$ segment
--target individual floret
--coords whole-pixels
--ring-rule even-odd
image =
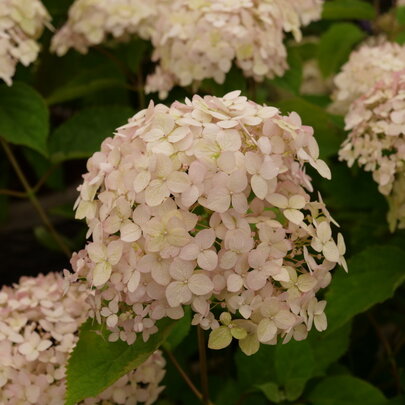
[[[319,150],[311,127],[304,126],[296,112],[283,117],[277,108],[258,105],[235,91],[221,98],[195,96],[184,104],[176,102],[169,106],[151,104],[133,117],[89,159],[77,203],[76,217],[87,220],[91,242],[72,259],[74,273],[70,277],[72,282],[85,279],[86,287],[95,289],[91,304],[95,309],[94,315],[111,329],[110,340],[122,339],[131,344],[140,334],[144,340],[157,331],[156,321],[165,317],[178,319],[184,316],[184,306],[190,305],[195,314],[193,324],[213,330],[209,346],[216,349],[226,346],[233,337],[239,340],[242,350],[249,355],[257,351],[260,343],[274,344],[280,336],[287,342],[290,338],[304,339],[313,322],[319,331],[326,328],[326,319],[323,315],[324,301],[318,302],[316,296],[318,290],[327,286],[331,279],[330,271],[339,263],[346,268],[344,259],[345,247],[341,234],[336,242],[332,235],[331,218],[322,201],[313,199],[311,180],[304,170],[308,163],[325,178],[330,178],[329,168],[319,157]]]
[[[64,281],[62,276],[56,273],[51,273],[46,276],[40,275],[36,278],[24,277],[12,287],[3,287],[0,291],[0,403],[10,405],[30,404],[41,405],[63,405],[65,395],[65,368],[69,354],[78,340],[78,329],[87,317],[89,306],[86,302],[87,293],[77,285],[73,286],[64,294]],[[152,405],[163,388],[158,385],[163,378],[165,362],[160,352],[155,352],[148,360],[136,369],[123,377],[95,398],[84,400],[81,404],[93,404],[106,405],[143,403]]]

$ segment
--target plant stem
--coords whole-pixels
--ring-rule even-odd
[[[199,355],[200,367],[201,387],[203,396],[202,401],[204,405],[208,405],[210,403],[209,398],[208,379],[207,366],[206,345],[204,333],[203,329],[199,326],[197,327],[198,343]]]
[[[20,198],[27,198],[27,194],[23,192],[16,191],[7,189],[0,189],[0,195],[5,195]]]
[[[0,141],[9,160],[14,169],[26,192],[26,195],[30,200],[44,224],[48,229],[63,252],[70,258],[71,254],[70,250],[63,240],[61,236],[57,232],[53,226],[47,214],[38,199],[34,191],[31,187],[10,147],[6,141],[2,138],[0,138]]]
[[[387,359],[391,367],[391,373],[394,379],[398,395],[401,394],[402,389],[401,384],[400,377],[396,361],[390,344],[371,312],[367,312],[368,318],[376,333],[376,334],[383,346],[387,356]]]
[[[202,401],[203,397],[201,393],[196,387],[188,376],[187,374],[182,368],[175,357],[174,356],[169,350],[166,350],[165,352],[185,382],[197,397],[198,399]]]

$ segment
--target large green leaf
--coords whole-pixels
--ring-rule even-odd
[[[49,132],[49,114],[45,102],[39,93],[31,87],[23,83],[15,82],[10,88],[5,85],[0,85],[0,136],[14,144],[27,146],[35,150],[45,156],[47,156],[47,145],[46,143]]]
[[[349,322],[331,333],[320,333],[313,330],[307,340],[311,347],[314,359],[315,359],[313,374],[315,376],[323,375],[329,366],[345,354],[349,345],[350,341],[351,324]]]
[[[60,162],[71,159],[87,158],[100,148],[101,142],[106,138],[113,135],[114,130],[119,126],[124,125],[127,121],[134,113],[132,109],[125,106],[108,106],[104,107],[93,107],[85,109],[79,112],[55,130],[51,135],[49,141],[49,149],[51,158],[53,162]]]
[[[321,157],[324,158],[335,155],[344,139],[345,135],[343,131],[342,125],[335,117],[328,113],[322,108],[299,97],[282,101],[277,103],[277,105],[285,114],[294,111],[301,116],[303,124],[311,126],[314,128],[314,134],[319,144]]]
[[[238,371],[239,379],[243,384],[245,389],[254,388],[260,389],[270,400],[276,402],[281,401],[286,399],[291,400],[295,400],[301,395],[306,383],[312,376],[315,364],[313,351],[309,343],[305,341],[300,342],[292,341],[284,345],[280,343],[276,346],[268,346],[262,345],[258,353],[249,357],[242,354],[238,353],[236,357],[236,362]]]
[[[99,325],[89,319],[81,328],[78,342],[68,361],[67,374],[67,388],[65,405],[73,405],[86,398],[93,397],[99,394],[121,377],[140,365],[162,344],[170,333],[175,323],[173,320],[165,319],[158,323],[159,332],[152,335],[145,344],[140,336],[131,346],[122,341],[108,342],[106,332],[101,329]]]
[[[345,63],[350,53],[357,43],[359,43],[367,35],[355,25],[350,23],[339,23],[331,26],[330,29],[321,36],[318,51],[318,58],[319,66],[323,75],[327,77],[337,72],[342,64]]]
[[[309,399],[312,405],[382,405],[386,403],[386,399],[382,393],[377,388],[362,380],[349,375],[341,375],[339,376],[335,376],[324,379],[318,384],[315,387],[309,395]]]
[[[328,303],[326,309],[329,325],[328,329],[326,333],[330,333],[346,323],[353,317],[358,314],[365,311],[377,303],[383,302],[392,296],[395,290],[405,279],[405,251],[399,248],[391,246],[375,246],[366,249],[360,253],[355,255],[348,261],[349,273],[347,274],[342,271],[338,271],[335,275],[330,288],[326,295],[326,299]]]
[[[347,19],[370,20],[375,18],[376,14],[375,8],[369,3],[365,1],[357,0],[335,0],[331,1],[324,2],[322,17],[324,19],[332,20]]]

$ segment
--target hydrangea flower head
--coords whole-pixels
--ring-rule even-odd
[[[404,187],[405,165],[405,70],[392,74],[379,81],[368,92],[353,103],[346,117],[346,129],[350,131],[349,136],[343,144],[339,153],[340,159],[346,161],[350,167],[356,162],[367,171],[372,171],[374,180],[378,183],[380,193],[388,197],[390,206],[389,220],[391,231],[395,230],[397,223],[400,228],[405,228],[405,192]]]
[[[244,74],[257,80],[282,75],[287,68],[286,51],[283,41],[284,31],[292,32],[297,41],[301,39],[300,27],[320,18],[323,0],[274,0],[270,1],[254,0],[197,0],[191,1],[175,0],[170,2],[163,2],[158,7],[158,16],[156,21],[152,22],[152,42],[155,48],[153,59],[159,63],[156,72],[148,78],[146,89],[149,92],[159,91],[161,98],[165,98],[169,89],[175,85],[185,86],[212,77],[218,84],[223,82],[234,61]]]
[[[53,38],[52,43],[52,49],[60,56],[64,55],[71,47],[82,53],[86,53],[89,47],[100,44],[108,38],[112,37],[119,40],[125,40],[134,35],[138,35],[146,38],[148,30],[147,21],[156,12],[156,6],[152,0],[147,1],[137,0],[76,0],[70,8],[68,21],[56,34]]]
[[[45,25],[49,24],[50,20],[50,16],[40,0],[2,0],[0,11],[0,79],[4,80],[8,85],[12,85],[12,78],[15,72],[16,64],[21,63],[25,66],[27,66],[36,60],[40,49],[39,45],[36,41],[42,33]]]
[[[52,273],[45,276],[41,275],[35,278],[23,277],[20,282],[12,287],[3,287],[0,291],[0,403],[10,405],[30,404],[39,405],[60,405],[64,403],[65,391],[65,368],[68,357],[78,339],[78,329],[87,316],[90,307],[86,302],[87,293],[77,285],[73,286],[64,294],[64,281],[62,276],[56,273]],[[165,362],[160,352],[156,352],[135,370],[124,376],[96,398],[87,399],[80,404],[114,405],[118,404],[139,403],[152,404],[162,389],[159,384],[163,378]]]
[[[176,319],[183,317],[184,305],[190,305],[195,314],[193,324],[213,330],[210,344],[212,348],[225,347],[234,338],[238,339],[243,352],[251,354],[258,350],[260,343],[276,343],[277,337],[303,339],[314,322],[319,331],[326,328],[326,319],[323,313],[324,302],[318,304],[316,292],[330,283],[330,271],[338,263],[345,266],[343,237],[333,240],[331,228],[332,220],[322,201],[313,200],[311,180],[304,170],[309,164],[324,177],[330,178],[329,168],[319,157],[319,150],[311,127],[302,125],[300,117],[294,112],[285,117],[275,107],[261,106],[240,95],[240,91],[234,91],[221,98],[195,96],[184,103],[176,102],[169,106],[150,104],[149,108],[138,113],[111,138],[104,140],[100,152],[96,152],[89,160],[77,204],[76,216],[87,220],[92,241],[71,260],[75,273],[70,276],[72,280],[85,279],[88,286],[94,288],[94,316],[111,330],[110,340],[122,339],[131,344],[140,334],[144,340],[157,331],[156,321],[164,317]]]
[[[334,79],[334,83],[336,88],[332,97],[335,101],[331,106],[331,111],[335,113],[346,114],[350,107],[351,103],[368,91],[380,80],[394,72],[405,69],[405,47],[398,44],[385,41],[381,39],[377,39],[371,43],[367,43],[362,46],[351,54],[349,60],[342,68],[340,73]]]

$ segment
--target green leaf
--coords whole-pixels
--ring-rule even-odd
[[[284,394],[279,388],[277,384],[273,382],[268,383],[257,386],[263,392],[267,399],[268,399],[273,402],[278,403],[283,401],[286,399]]]
[[[246,356],[237,352],[236,359],[239,380],[245,389],[250,388],[257,388],[264,392],[267,397],[272,396],[281,400],[286,397],[289,400],[295,400],[301,395],[306,383],[312,376],[315,362],[313,352],[308,342],[304,341],[298,342],[292,341],[284,345],[280,343],[276,346],[270,346],[262,345],[257,353],[253,356]],[[271,382],[277,386],[278,390],[277,392],[272,385],[267,385]]]
[[[276,378],[280,386],[285,388],[286,398],[291,401],[296,400],[302,393],[305,387],[307,381],[311,378],[315,364],[314,356],[311,348],[308,342],[304,341],[298,342],[296,341],[292,341],[287,344],[280,344],[276,346],[275,360]]]
[[[180,320],[176,322],[170,334],[166,340],[163,345],[164,348],[169,351],[173,351],[188,335],[190,331],[191,327],[191,309],[189,306],[184,309],[184,316]]]
[[[358,20],[373,20],[376,16],[376,12],[374,7],[370,4],[364,1],[358,0],[335,0],[333,1],[328,1],[324,3],[323,8],[322,19],[331,20],[353,19]]]
[[[345,63],[348,57],[355,45],[365,38],[366,34],[359,29],[356,25],[349,23],[339,23],[331,26],[330,29],[321,36],[318,51],[318,60],[320,69],[325,78],[337,72],[342,64]]]
[[[275,84],[275,85],[294,94],[299,94],[302,81],[303,65],[299,50],[293,47],[288,47],[288,62],[289,68],[286,72],[283,77],[277,77],[271,81]]]
[[[315,361],[314,366],[313,376],[318,376],[323,375],[329,366],[340,358],[346,352],[350,342],[351,323],[346,323],[345,325],[331,333],[320,333],[313,330],[307,340],[311,347]]]
[[[326,333],[330,333],[346,323],[353,317],[358,314],[365,311],[377,303],[383,302],[392,296],[395,290],[405,279],[405,251],[399,248],[391,246],[376,246],[374,247],[369,247],[360,253],[355,255],[348,261],[349,273],[347,274],[342,271],[337,271],[335,275],[330,288],[326,295],[327,304],[326,311],[329,325]]]
[[[397,7],[396,12],[396,18],[400,25],[405,25],[405,6],[400,6],[402,7]]]
[[[309,399],[312,405],[358,405],[362,404],[373,405],[383,405],[386,403],[386,399],[382,393],[377,388],[362,380],[349,375],[341,375],[327,378],[321,381],[313,390],[309,395]]]
[[[175,322],[166,318],[158,323],[159,332],[152,335],[145,344],[140,336],[133,345],[129,345],[121,340],[113,343],[107,341],[108,334],[100,329],[99,325],[90,320],[83,324],[80,330],[79,340],[69,359],[67,369],[67,388],[65,405],[73,405],[87,398],[95,396],[102,392],[120,378],[143,363],[164,341],[170,333]]]
[[[284,100],[275,104],[285,113],[295,111],[301,116],[303,124],[311,126],[314,128],[314,134],[319,145],[321,158],[325,158],[336,154],[345,137],[342,124],[337,121],[335,116],[328,113],[322,108],[298,97],[292,99]]]
[[[31,87],[23,83],[15,82],[10,88],[5,85],[0,85],[0,136],[13,144],[26,146],[35,150],[45,156],[47,156],[47,146],[46,142],[49,132],[49,114],[45,102],[39,93]]]
[[[105,138],[112,136],[116,128],[125,124],[134,113],[132,109],[125,106],[107,106],[105,107],[93,107],[85,109],[79,112],[55,130],[51,135],[49,141],[49,148],[52,162],[56,163],[72,159],[87,158],[100,149],[100,145]]]

